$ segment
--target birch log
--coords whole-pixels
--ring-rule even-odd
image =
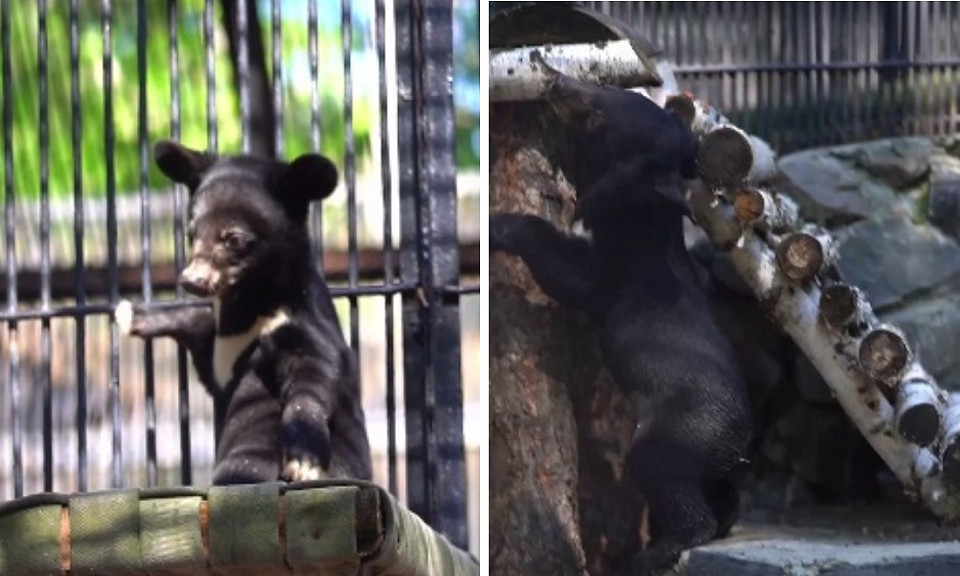
[[[832,237],[824,231],[811,227],[800,231],[790,233],[782,239],[776,249],[777,260],[782,272],[790,281],[801,284],[805,284],[813,280],[822,270],[836,261],[837,254]]]
[[[860,365],[865,374],[878,381],[892,388],[896,386],[909,368],[912,359],[912,355],[903,332],[894,326],[888,325],[882,325],[875,328],[863,337],[860,343],[858,357]]]
[[[873,315],[872,308],[865,298],[862,291],[856,287],[841,283],[834,283],[823,290],[820,303],[820,313],[827,324],[839,331],[843,330],[849,335],[857,337],[874,323],[875,319]]]
[[[661,80],[656,70],[647,66],[636,53],[629,40],[618,40],[605,42],[532,46],[491,51],[489,64],[490,82],[490,99],[495,102],[541,100],[555,74],[559,72],[582,81],[600,85],[627,88],[639,86],[660,85]]]
[[[734,125],[715,108],[703,104],[687,93],[676,93],[666,99],[664,108],[673,111],[686,121],[692,130],[702,137],[698,159],[702,178],[712,186],[723,187],[734,187],[748,184],[756,186],[773,179],[776,175],[775,154],[769,144],[756,136],[748,134]]]
[[[758,185],[770,180],[776,175],[775,155],[770,147],[763,141],[730,124],[718,126],[706,132],[702,137],[698,158],[701,177],[713,185],[720,186]]]
[[[896,413],[897,430],[900,436],[919,446],[926,447],[930,445],[939,437],[942,421],[943,404],[941,392],[919,362],[914,361],[897,390]]]
[[[941,458],[943,474],[947,481],[953,488],[960,490],[960,393],[954,393],[949,396],[948,404],[944,416],[944,435],[942,443]]]
[[[751,226],[760,230],[777,232],[789,229],[795,229],[800,227],[799,209],[796,203],[784,195],[776,195],[761,189],[737,189],[734,194],[734,205],[737,217],[743,227]]]
[[[775,321],[793,340],[816,367],[851,420],[900,481],[907,492],[921,499],[934,514],[946,520],[955,521],[960,519],[960,496],[947,488],[936,456],[928,450],[912,444],[897,435],[894,425],[894,409],[876,384],[861,373],[856,351],[839,338],[836,331],[820,320],[820,287],[814,282],[804,289],[792,286],[781,273],[775,250],[749,227],[729,251],[730,260],[766,310],[770,311]],[[692,188],[693,194],[709,195],[709,199],[701,200],[691,199],[691,207],[698,222],[706,223],[705,231],[723,227],[712,220],[731,217],[728,212],[713,210],[698,212],[697,207],[716,206],[713,191],[701,186]],[[958,410],[955,439],[960,464],[960,410]]]

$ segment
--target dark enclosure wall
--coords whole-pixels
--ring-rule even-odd
[[[189,252],[184,233],[186,189],[172,186],[152,163],[152,143],[165,137],[224,153],[248,152],[287,158],[318,150],[335,161],[342,175],[338,191],[310,214],[316,264],[332,287],[346,337],[359,359],[363,397],[374,455],[375,479],[460,547],[477,549],[479,469],[479,214],[479,3],[475,0],[129,0],[5,0],[0,3],[0,192],[3,196],[0,284],[0,502],[36,493],[209,483],[213,454],[213,410],[183,351],[166,341],[144,342],[122,336],[112,321],[115,304],[125,298],[146,306],[173,307],[191,305],[176,280]]]
[[[806,148],[901,135],[952,135],[960,130],[960,4],[953,2],[584,2],[624,21],[661,46],[674,65],[679,85],[722,111],[733,122],[767,140],[781,154]]]

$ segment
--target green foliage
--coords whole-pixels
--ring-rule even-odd
[[[10,1],[13,134],[13,191],[18,198],[35,198],[40,195],[39,88],[37,4],[29,0]],[[111,125],[115,135],[114,164],[117,194],[133,193],[140,187],[139,78],[137,66],[137,1],[114,2],[111,31],[113,116]],[[105,86],[100,2],[80,2],[78,23],[82,188],[85,195],[100,196],[107,192]],[[50,1],[47,15],[50,196],[67,198],[74,193],[73,170],[69,3]],[[196,148],[207,147],[207,85],[202,23],[204,0],[180,0],[177,29],[181,141]],[[306,21],[283,21],[284,108],[284,145],[288,157],[312,150],[311,111],[312,86],[307,59],[308,34]],[[146,70],[144,86],[147,97],[147,155],[153,142],[171,136],[171,70],[167,2],[146,2]],[[342,165],[345,152],[343,56],[339,28],[321,25],[318,30],[320,150]],[[216,108],[219,150],[232,151],[240,149],[241,129],[238,98],[234,86],[226,37],[219,25],[222,20],[217,3],[215,44]],[[369,154],[369,142],[378,105],[376,93],[354,91],[353,130],[358,156]],[[148,157],[148,187],[162,187],[168,184]],[[270,75],[270,19],[262,19]],[[5,190],[5,177],[0,161],[0,189]]]

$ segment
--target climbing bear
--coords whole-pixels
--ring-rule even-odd
[[[547,221],[532,215],[498,213],[490,217],[490,249],[520,256],[541,288],[561,305],[586,311],[596,327],[604,363],[635,409],[637,424],[624,468],[649,505],[651,544],[629,559],[634,573],[645,574],[673,563],[681,551],[725,534],[738,517],[738,473],[745,461],[752,428],[746,389],[730,346],[715,323],[684,242],[681,219],[687,215],[683,179],[695,175],[697,140],[681,119],[634,92],[589,85],[558,74],[550,88],[547,99],[565,126],[572,164],[569,168],[577,191],[577,214],[587,235],[565,235]]]
[[[328,159],[311,153],[289,163],[244,155],[222,157],[189,149],[173,142],[161,141],[155,147],[156,163],[169,178],[188,187],[190,196],[188,235],[192,245],[191,259],[178,280],[187,292],[212,300],[212,306],[164,310],[135,310],[127,301],[118,307],[117,320],[122,331],[144,338],[170,336],[189,350],[198,376],[213,399],[218,441],[213,481],[217,485],[285,480],[294,481],[330,477],[371,478],[371,464],[355,361],[343,337],[329,290],[315,270],[306,224],[309,202],[326,198],[337,187],[337,169]]]

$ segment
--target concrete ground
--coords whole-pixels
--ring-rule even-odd
[[[942,526],[918,506],[888,506],[813,507],[791,510],[778,517],[750,518],[736,526],[731,536],[690,551],[679,573],[688,576],[948,576],[960,576],[960,528]]]

